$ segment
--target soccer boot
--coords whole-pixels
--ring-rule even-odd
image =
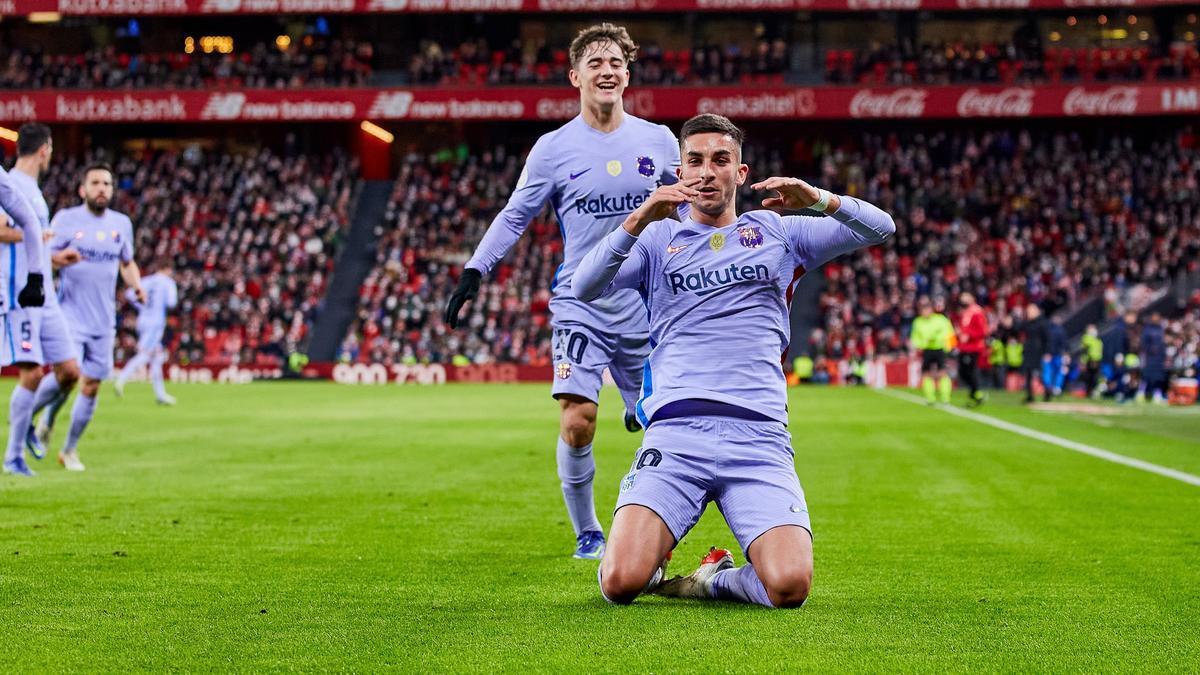
[[[731,552],[725,549],[718,549],[714,547],[709,552],[701,561],[699,568],[690,575],[676,577],[662,583],[655,588],[651,592],[658,595],[670,597],[708,599],[712,597],[711,592],[711,580],[718,571],[734,568],[734,564]]]
[[[123,398],[124,394],[125,382],[123,378],[119,377],[113,381],[113,387],[117,398]]]
[[[624,425],[628,432],[635,433],[642,430],[642,426],[635,415],[625,411],[624,418]]]
[[[84,464],[79,459],[77,449],[75,449],[61,451],[58,456],[59,463],[68,471],[72,471],[81,472],[85,470]]]
[[[28,428],[26,435],[25,443],[26,447],[30,452],[34,458],[40,460],[45,458],[48,449],[36,432],[34,425],[31,424]]]
[[[50,436],[52,432],[52,428],[45,423],[45,415],[43,415],[41,420],[38,421],[36,425],[35,435],[37,440],[45,447],[49,445]]]
[[[164,394],[156,399],[156,404],[164,406],[173,406],[177,403],[176,399],[172,396],[168,394]]]
[[[581,533],[577,538],[577,547],[573,555],[575,559],[600,560],[603,556],[605,548],[605,538],[603,532],[596,530],[592,530]]]
[[[14,459],[3,462],[3,472],[9,474],[30,477],[36,476],[36,474],[26,463],[23,456],[19,456]]]

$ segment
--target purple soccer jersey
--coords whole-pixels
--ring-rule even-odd
[[[68,248],[76,249],[82,256],[81,262],[60,269],[59,301],[72,330],[77,337],[111,335],[115,329],[116,313],[115,304],[116,284],[120,264],[133,260],[132,225],[128,216],[108,208],[99,216],[95,216],[84,204],[57,212],[52,222],[54,237],[50,247],[56,251]]]
[[[8,174],[13,183],[26,198],[36,214],[40,225],[44,232],[48,232],[50,228],[50,210],[37,182],[33,177],[19,170],[14,170]],[[51,257],[51,250],[49,246],[42,245],[42,268],[44,275],[45,307],[57,305],[57,299],[53,281]],[[16,288],[18,292],[24,287],[25,275],[29,271],[25,258],[26,253],[18,252],[17,261]]]
[[[786,383],[780,360],[790,340],[789,302],[792,290],[802,274],[845,252],[886,240],[896,229],[891,217],[871,204],[843,195],[841,208],[831,216],[783,216],[763,209],[742,214],[735,223],[721,228],[670,219],[652,223],[636,239],[620,227],[594,248],[579,265],[574,278],[574,291],[579,299],[594,298],[627,289],[639,289],[649,313],[652,350],[643,379],[643,392],[636,411],[643,425],[648,425],[656,410],[673,401],[700,399],[730,404],[787,424]]]
[[[578,301],[570,291],[576,267],[590,249],[616,228],[662,183],[673,183],[680,158],[678,143],[669,128],[626,114],[622,126],[608,134],[594,129],[578,116],[558,129],[541,137],[531,150],[517,184],[506,205],[493,222],[466,266],[486,274],[504,257],[547,202],[553,207],[564,241],[564,259],[555,276],[550,307],[556,324],[574,321],[612,334],[647,333],[646,310],[636,291],[621,291],[592,304]]]
[[[49,268],[45,266],[42,238],[42,222],[36,209],[21,185],[19,177],[0,168],[0,208],[14,221],[9,225],[23,229],[23,241],[21,245],[10,245],[0,264],[3,271],[3,282],[0,297],[4,311],[16,302],[16,296],[24,286],[27,273],[46,273]],[[40,199],[40,193],[34,183],[34,191]]]

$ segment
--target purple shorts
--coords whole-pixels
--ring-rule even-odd
[[[603,384],[603,371],[608,369],[621,394],[627,410],[632,413],[641,394],[644,366],[650,351],[648,334],[622,335],[593,329],[583,324],[573,322],[554,325],[553,351],[554,375],[552,394],[555,398],[564,394],[572,394],[598,403],[600,390]]]
[[[653,422],[647,430],[631,470],[622,480],[616,510],[631,504],[644,506],[654,511],[666,524],[678,543],[698,521],[709,501],[716,503],[743,551],[747,553],[751,543],[768,530],[785,525],[801,526],[811,533],[810,519],[804,494],[795,470],[790,434],[782,423],[711,416],[669,419]]]

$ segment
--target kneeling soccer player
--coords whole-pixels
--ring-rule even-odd
[[[707,114],[692,118],[682,127],[680,183],[659,188],[612,233],[591,250],[576,272],[572,288],[577,298],[589,301],[620,288],[638,288],[648,306],[652,346],[637,414],[647,431],[631,471],[622,481],[610,542],[599,571],[600,590],[608,601],[625,604],[647,591],[670,596],[734,600],[776,607],[796,607],[807,599],[812,577],[812,540],[807,505],[795,470],[787,425],[786,380],[779,360],[790,339],[788,304],[793,286],[803,273],[842,253],[886,240],[896,230],[892,219],[878,208],[851,197],[840,197],[793,178],[769,178],[752,187],[777,193],[762,202],[768,208],[814,210],[831,217],[783,216],[765,209],[737,215],[735,198],[750,169],[740,161],[743,132],[725,117]],[[664,561],[679,540],[695,525],[709,501],[716,502],[750,562],[735,568],[729,551],[713,549],[694,574],[664,582]],[[667,218],[674,207],[689,202],[691,215],[682,222]]]

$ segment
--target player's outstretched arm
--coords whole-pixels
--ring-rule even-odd
[[[474,252],[461,272],[458,284],[447,305],[444,320],[452,329],[459,326],[459,314],[463,306],[477,297],[482,276],[490,272],[518,241],[554,190],[553,167],[545,147],[547,143],[544,136],[530,151],[516,186],[505,206],[493,220]]]
[[[657,221],[665,219],[681,204],[689,203],[699,194],[693,187],[698,181],[659,187],[641,206],[627,217],[623,224],[598,243],[582,260],[572,279],[572,293],[578,300],[591,301],[622,288],[635,288],[645,281],[650,262],[650,251],[639,239],[647,227]]]
[[[835,195],[826,190],[814,187],[799,178],[773,177],[752,185],[752,189],[774,191],[776,195],[763,200],[763,206],[772,209],[813,209],[825,216],[783,216],[783,223],[790,239],[794,244],[801,263],[811,269],[837,256],[862,247],[883,243],[895,233],[896,227],[891,216],[874,205],[853,197]]]

